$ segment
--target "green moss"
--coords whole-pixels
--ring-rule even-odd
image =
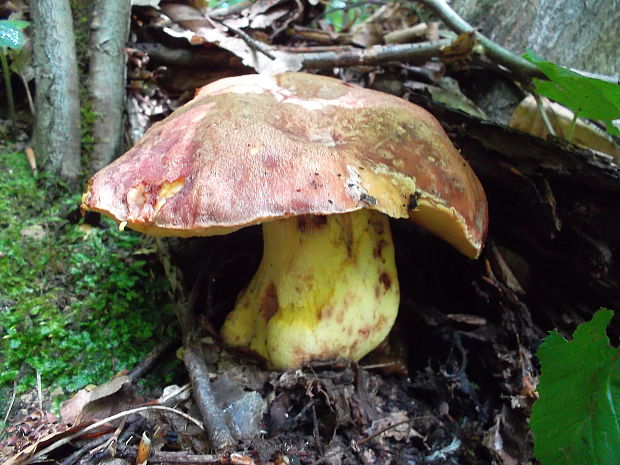
[[[167,282],[154,271],[157,263],[152,253],[145,249],[144,237],[130,231],[119,232],[112,222],[103,222],[103,228],[70,223],[67,216],[79,206],[80,196],[52,183],[44,178],[33,179],[23,153],[2,153],[0,157],[0,314],[0,387],[10,391],[16,380],[19,392],[34,387],[37,370],[41,375],[44,386],[74,391],[89,383],[99,384],[119,370],[130,368],[146,354],[165,332],[175,330],[168,327],[175,321],[167,300]]]

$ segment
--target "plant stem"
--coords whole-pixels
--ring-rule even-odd
[[[575,111],[574,115],[567,132],[566,139],[567,141],[572,142],[572,140],[574,133],[576,125],[577,119],[577,114]]]
[[[27,81],[23,73],[19,73],[19,75],[23,83],[26,93],[29,106],[32,115],[35,116],[36,113],[33,98]]]
[[[17,121],[14,103],[14,100],[11,83],[7,58],[7,51],[6,47],[0,47],[0,60],[2,67],[6,89],[8,103],[9,105],[9,111],[13,126],[15,130],[17,127]]]
[[[533,94],[536,102],[537,107],[541,116],[543,123],[548,133],[553,136],[557,136],[556,135],[555,131],[549,119],[542,100],[541,96],[537,94]]]

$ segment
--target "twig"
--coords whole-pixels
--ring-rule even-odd
[[[234,440],[228,428],[224,418],[222,410],[218,406],[210,387],[209,375],[207,367],[202,357],[198,356],[192,348],[186,346],[183,359],[188,370],[193,389],[193,394],[203,419],[211,441],[216,450],[221,450],[233,444]]]
[[[368,65],[376,65],[394,61],[398,62],[402,61],[419,60],[424,61],[434,56],[437,56],[443,47],[448,46],[452,41],[446,39],[437,41],[408,44],[377,45],[364,49],[352,48],[341,51],[329,51],[313,53],[308,53],[296,54],[301,57],[303,69],[323,69],[337,67]]]
[[[112,436],[112,434],[106,434],[91,441],[81,447],[63,460],[59,465],[72,465],[80,460],[84,456],[103,444],[105,444]]]
[[[276,58],[269,50],[264,43],[253,38],[246,33],[242,30],[233,26],[227,24],[222,20],[215,18],[210,18],[214,21],[224,26],[232,31],[242,39],[244,40],[249,47],[263,54],[272,60],[275,60]]]
[[[399,43],[403,43],[408,42],[415,38],[420,37],[424,35],[428,29],[428,25],[423,22],[415,25],[411,27],[390,32],[384,35],[384,41],[386,44]]]
[[[528,79],[534,77],[545,78],[545,75],[533,64],[506,49],[477,31],[461,17],[447,4],[445,0],[418,0],[433,10],[445,23],[450,29],[459,34],[473,32],[475,36],[484,48],[488,57],[510,70],[518,76]]]
[[[316,445],[320,455],[323,456],[325,451],[322,443],[321,438],[319,431],[319,424],[316,412],[315,404],[312,404],[311,407],[313,422],[313,433]]]
[[[445,0],[418,0],[433,10],[445,23],[450,29],[459,34],[469,32],[473,32],[480,43],[484,48],[487,56],[493,60],[527,81],[534,77],[547,79],[546,75],[537,67],[528,61],[506,49],[477,31],[461,17],[447,4]],[[620,76],[611,76],[570,68],[570,70],[588,77],[616,84],[620,84]]]
[[[55,442],[32,456],[26,463],[38,461],[51,452],[61,446],[68,443],[74,439],[80,437],[86,433],[117,419],[125,417],[132,414],[147,410],[162,410],[171,412],[181,416],[204,430],[203,424],[198,420],[185,413],[175,409],[163,406],[144,406],[121,412],[103,419],[83,428],[82,429]]]
[[[39,371],[37,369],[36,374],[36,383],[38,398],[38,405],[40,410],[44,409],[43,408],[43,401],[42,386],[41,375]]]
[[[91,453],[95,453],[106,450],[111,450],[112,454],[118,441],[118,439],[125,426],[127,421],[127,417],[123,417],[120,422],[118,426],[114,432],[110,436],[109,434],[108,440],[93,449]]]
[[[17,384],[17,380],[14,380],[13,390],[10,402],[2,424],[6,424],[7,422],[14,404],[16,396]]]
[[[178,339],[167,339],[157,345],[129,372],[128,376],[131,382],[134,383],[147,372],[148,372],[159,358],[174,347],[174,345],[178,343]]]
[[[156,238],[159,257],[171,287],[174,308],[183,333],[184,361],[189,374],[193,390],[194,398],[201,414],[211,443],[216,450],[221,450],[234,444],[234,440],[227,426],[221,409],[216,402],[210,387],[208,368],[194,348],[196,336],[195,332],[197,325],[192,310],[191,303],[197,293],[195,288],[187,297],[183,284],[182,272],[172,264],[169,247],[163,239]]]
[[[255,465],[255,461],[248,456],[237,453],[233,453],[229,455],[225,454],[207,454],[193,455],[186,452],[180,452],[160,451],[152,454],[149,458],[149,463],[173,463],[196,464],[211,464],[234,465]],[[127,450],[119,451],[118,456],[122,458],[135,459],[137,452],[137,448],[127,448]]]
[[[536,102],[537,107],[540,114],[545,127],[548,133],[553,136],[557,136],[556,135],[555,131],[549,119],[540,95],[534,93],[533,95]]]

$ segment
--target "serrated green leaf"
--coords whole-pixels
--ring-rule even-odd
[[[8,20],[0,20],[0,47],[15,49],[23,47],[25,40],[24,34],[20,31],[29,25],[28,21]]]
[[[620,118],[620,85],[584,76],[571,70],[541,59],[534,54],[528,51],[523,57],[538,67],[549,79],[548,81],[537,79],[533,80],[537,93],[553,100],[569,108],[579,117],[596,119],[604,122],[610,134],[619,134],[620,132],[611,122]]]
[[[574,332],[572,341],[568,341],[554,331],[547,336],[538,350],[537,355],[541,363],[542,372],[537,389],[540,397],[533,407],[531,425],[534,436],[535,454],[542,465],[620,465],[620,349],[611,347],[605,331],[614,313],[609,310],[599,310],[590,321],[579,326]]]

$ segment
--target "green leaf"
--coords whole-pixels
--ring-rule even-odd
[[[584,76],[571,70],[543,60],[532,53],[528,51],[523,57],[538,67],[549,79],[548,81],[534,78],[534,83],[537,93],[553,100],[569,108],[579,117],[601,120],[605,123],[608,133],[616,135],[620,134],[620,130],[613,125],[612,121],[620,118],[620,85]]]
[[[8,20],[0,20],[0,47],[15,49],[20,49],[25,44],[25,38],[21,30],[29,25],[28,21]]]
[[[601,309],[595,314],[590,322],[583,323],[573,332],[573,341],[568,341],[554,330],[545,338],[537,353],[542,369],[538,390],[540,398],[533,406],[531,426],[534,435],[535,455],[542,465],[620,465],[620,349],[611,347],[605,330],[613,316],[613,311]]]
[[[23,48],[19,49],[13,50],[9,54],[11,60],[10,69],[12,71],[19,74],[24,74],[26,73],[31,62],[31,55],[27,48]]]

